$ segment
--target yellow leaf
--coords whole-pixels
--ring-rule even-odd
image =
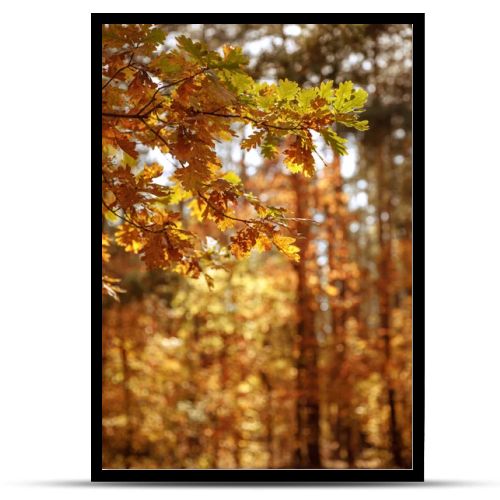
[[[132,252],[136,255],[144,247],[144,243],[141,232],[138,228],[124,222],[117,231],[115,235],[115,239],[116,243],[124,248],[128,252]]]
[[[273,242],[277,249],[291,260],[297,262],[301,259],[299,254],[300,248],[292,244],[296,242],[295,238],[284,236],[279,234],[273,235]]]
[[[262,253],[263,252],[270,250],[272,247],[272,242],[266,235],[262,234],[258,237],[256,244],[256,247],[258,251]]]
[[[155,163],[153,164],[148,166],[146,165],[143,170],[142,174],[141,174],[144,179],[151,180],[158,177],[162,175],[163,171],[163,167]]]
[[[205,202],[201,201],[203,200],[194,199],[188,204],[188,208],[190,209],[192,215],[200,222],[204,220],[203,214],[205,210],[206,206]]]
[[[225,217],[216,222],[217,226],[219,230],[224,231],[230,228],[234,227],[235,223],[233,220]]]
[[[107,248],[110,244],[108,235],[104,233],[102,233],[102,261],[106,263],[107,262],[109,262],[110,258],[110,254]]]
[[[110,211],[106,209],[104,209],[103,212],[105,218],[110,222],[115,222],[119,220],[119,218],[117,215]]]
[[[169,199],[169,203],[176,204],[191,197],[192,196],[190,192],[183,189],[183,188],[180,184],[176,184],[170,188],[170,192],[171,194]]]
[[[223,176],[223,180],[224,179],[230,183],[236,185],[241,183],[242,182],[240,177],[233,171],[229,171]]]

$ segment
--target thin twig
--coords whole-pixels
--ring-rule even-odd
[[[222,216],[228,219],[244,223],[248,225],[253,224],[259,223],[260,221],[249,219],[243,219],[231,216],[225,213],[217,208],[211,204],[207,198],[199,191],[197,191],[198,196],[205,201],[206,204],[213,210]]]
[[[157,88],[150,100],[139,110],[138,114],[140,114],[151,104],[152,104],[157,95],[160,91],[165,90],[171,87],[182,83],[185,81],[192,79],[201,74],[207,71],[210,68],[203,68],[203,69],[192,75],[183,78],[178,80],[161,86]]]
[[[110,79],[106,82],[104,86],[102,86],[102,90],[104,90],[115,78],[119,73],[131,66],[132,61],[133,61],[134,54],[133,51],[129,61],[127,65],[117,70]]]
[[[169,145],[165,139],[154,129],[149,125],[147,123],[144,118],[141,118],[141,122],[152,132],[153,132],[155,136],[163,142],[167,147],[168,148],[170,148]]]
[[[102,203],[105,207],[105,208],[111,212],[123,221],[128,223],[141,230],[152,233],[161,233],[165,232],[166,228],[164,228],[160,230],[153,230],[149,229],[148,226],[142,226],[131,219],[130,219],[124,215],[120,215],[117,211],[111,208],[104,200],[104,198],[102,198]],[[149,227],[155,226],[153,225]]]
[[[325,167],[328,167],[328,165],[327,163],[320,153],[318,152],[316,147],[314,146],[312,146],[312,149],[320,159],[323,163]]]

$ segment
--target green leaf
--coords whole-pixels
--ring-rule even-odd
[[[321,83],[319,90],[319,96],[327,100],[327,101],[331,101],[334,97],[333,84],[333,80],[329,80]]]
[[[322,131],[321,130],[321,134],[327,144],[329,144],[332,148],[334,152],[340,155],[347,155],[347,149],[345,145],[348,141],[346,139],[339,136],[331,129],[326,129]]]
[[[265,143],[261,145],[261,152],[263,156],[267,159],[271,159],[271,160],[275,158],[278,152],[278,151],[277,147],[273,144],[269,143]]]
[[[176,39],[179,48],[180,48],[191,55],[195,60],[200,60],[209,53],[206,47],[199,42],[194,42],[189,38],[183,35],[176,37]]]
[[[357,121],[353,122],[352,127],[353,127],[360,131],[365,131],[369,129],[369,124],[368,120],[364,120],[360,121]]]
[[[262,155],[267,159],[271,160],[275,158],[279,152],[277,147],[279,143],[279,138],[268,133],[260,146]]]
[[[232,71],[227,69],[223,69],[222,73],[225,79],[236,92],[240,93],[252,90],[254,83],[253,79],[248,75],[242,72],[238,71]]]
[[[228,69],[238,70],[242,66],[248,65],[249,59],[242,52],[241,47],[230,47],[225,50],[225,56],[221,67]]]
[[[276,218],[283,218],[286,211],[286,209],[282,207],[267,206],[266,209],[266,214],[271,217]]]
[[[265,89],[264,91],[261,89],[256,97],[256,101],[259,107],[265,110],[269,109],[274,103],[276,99],[276,94]]]
[[[317,93],[317,89],[315,88],[311,88],[307,89],[303,89],[298,95],[298,100],[301,107],[305,108],[311,105],[312,100],[316,98],[318,94]]]
[[[297,94],[299,90],[299,87],[297,83],[286,79],[284,80],[280,80],[277,89],[280,99],[290,100],[294,98]]]
[[[334,107],[337,111],[342,112],[344,111],[343,108],[346,101],[350,99],[352,93],[353,85],[352,81],[347,81],[339,84],[338,88],[335,93]]]
[[[162,44],[164,41],[166,37],[166,33],[162,30],[158,28],[154,28],[149,32],[144,41],[146,42],[158,44]]]
[[[363,120],[359,121],[357,114],[349,115],[341,114],[336,117],[336,122],[349,127],[355,128],[361,131],[365,131],[369,129],[369,124],[368,120]]]
[[[338,113],[347,113],[362,108],[366,102],[369,93],[362,89],[357,89],[353,92],[353,84],[351,81],[347,81],[340,84],[335,94],[334,106]]]
[[[351,100],[349,102],[349,108],[353,110],[361,108],[364,106],[368,97],[368,93],[363,89],[360,88],[355,91],[353,96]]]
[[[170,54],[163,54],[155,61],[154,65],[160,69],[163,74],[169,75],[179,73],[183,68],[181,64]]]

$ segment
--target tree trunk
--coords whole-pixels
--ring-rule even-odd
[[[298,342],[297,379],[297,420],[295,462],[297,468],[321,468],[319,440],[320,436],[319,423],[319,395],[317,362],[318,358],[318,344],[314,329],[314,319],[310,304],[310,293],[308,288],[306,264],[310,241],[310,223],[298,222],[298,230],[300,234],[297,244],[300,249],[300,260],[295,267],[297,275],[297,338]],[[307,218],[308,193],[302,177],[295,175],[293,178],[296,197],[296,218]]]
[[[274,467],[274,452],[273,417],[273,403],[272,386],[269,379],[264,372],[261,372],[261,378],[265,388],[266,394],[267,411],[265,416],[266,422],[265,429],[266,427],[266,439],[268,454],[268,468],[271,469]]]
[[[380,253],[379,262],[379,326],[384,348],[384,375],[387,386],[387,399],[390,411],[389,432],[394,465],[398,467],[402,467],[401,438],[398,426],[396,408],[396,396],[390,380],[389,365],[391,361],[390,307],[390,291],[389,287],[390,273],[391,245],[390,210],[389,198],[384,198],[386,183],[384,173],[384,156],[383,145],[379,145],[378,150],[378,236]]]

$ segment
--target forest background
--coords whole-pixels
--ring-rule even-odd
[[[412,32],[410,25],[161,25],[157,27],[103,26],[103,124],[103,222],[104,295],[103,332],[103,460],[105,468],[358,468],[409,468],[412,462],[412,218],[411,102]],[[244,103],[251,100],[252,84],[239,69],[248,62],[248,70],[259,82],[255,101],[266,113],[236,107],[224,85],[244,92]],[[337,133],[323,129],[330,92],[335,98]],[[218,163],[215,153],[222,159],[223,178],[211,181],[205,162]],[[238,131],[240,141],[220,142],[211,150],[204,145],[209,133],[228,139]],[[193,250],[191,228],[202,234],[202,250]],[[125,113],[121,96],[127,92],[134,105]],[[163,88],[149,81],[148,74],[164,76]],[[125,257],[119,247],[142,258],[149,270],[135,257]],[[203,47],[223,50],[224,61]],[[231,117],[243,122],[227,130],[226,123]],[[158,55],[149,48],[159,45],[168,52]],[[272,101],[281,98],[282,118]],[[174,213],[157,207],[164,203],[178,211]],[[276,98],[271,95],[273,81],[278,84]],[[311,137],[304,125],[321,133]],[[250,218],[253,208],[260,218]]]

